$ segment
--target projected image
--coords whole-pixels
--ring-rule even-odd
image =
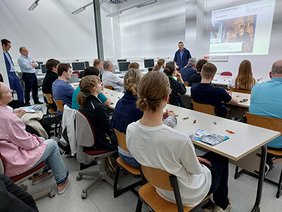
[[[209,34],[210,40],[210,54],[237,55],[268,55],[271,34],[273,17],[275,4],[275,0],[263,0],[235,6],[218,10],[212,11],[210,21],[211,25]]]
[[[216,44],[221,48],[221,52],[238,52],[236,53],[245,52],[253,52],[253,47],[255,30],[256,22],[256,14],[251,16],[247,16],[238,18],[222,20],[214,23],[212,27],[211,33],[211,37],[210,44]]]

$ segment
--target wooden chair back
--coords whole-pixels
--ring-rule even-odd
[[[112,90],[114,90],[114,87],[112,86],[105,86],[105,88]]]
[[[193,110],[204,113],[212,115],[215,115],[214,108],[214,106],[206,104],[198,103],[194,101],[192,102]]]
[[[63,114],[64,108],[64,104],[62,100],[54,100],[57,107],[57,111],[60,112],[62,112]]]
[[[52,94],[43,93],[43,94],[46,99],[48,104],[54,104],[53,97],[52,99]]]
[[[243,93],[250,94],[251,92],[251,90],[247,90],[234,88],[231,88],[230,91],[234,92]]]
[[[277,118],[267,117],[256,115],[250,113],[246,113],[247,123],[253,125],[261,127],[272,130],[279,131],[282,135],[282,119]]]
[[[126,137],[125,133],[123,133],[119,131],[116,129],[114,129],[117,139],[119,147],[123,149],[125,151],[129,152],[126,144]]]

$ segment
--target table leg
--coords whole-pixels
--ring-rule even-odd
[[[255,203],[252,210],[250,211],[255,212],[259,212],[260,210],[259,206],[261,201],[262,192],[264,179],[265,167],[267,153],[266,148],[266,146],[262,146],[261,149],[261,156],[260,165],[259,176],[257,190],[256,198]]]

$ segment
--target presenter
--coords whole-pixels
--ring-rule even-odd
[[[184,47],[184,44],[181,40],[178,44],[179,49],[175,52],[174,61],[176,65],[176,67],[179,71],[182,68],[186,67],[188,65],[188,61],[191,57],[190,51],[188,50]]]

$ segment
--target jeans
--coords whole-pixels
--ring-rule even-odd
[[[212,152],[209,152],[204,155],[200,157],[207,159],[211,162],[211,166],[205,165],[210,169],[212,176],[212,184],[210,189],[209,194],[213,193],[213,198],[215,202],[215,204],[223,209],[224,209],[228,206],[229,202],[228,197],[228,176],[229,172],[228,159],[222,156]]]
[[[38,85],[37,78],[35,73],[23,73],[22,78],[25,84],[25,103],[28,104],[30,103],[30,93],[32,90],[32,96],[35,104],[36,103],[39,101],[38,96]]]
[[[68,177],[68,172],[63,161],[57,144],[55,140],[51,139],[49,139],[44,141],[47,145],[44,153],[40,160],[37,162],[35,166],[36,166],[42,162],[46,162],[45,163],[48,167],[52,169],[57,184],[63,183]]]
[[[120,153],[119,154],[119,155],[125,163],[126,163],[136,168],[139,168],[140,166],[140,165],[133,157],[129,157],[124,155]]]
[[[18,77],[15,73],[16,72],[11,72],[8,74],[10,87],[11,89],[16,91],[17,95],[17,99],[22,103],[24,102],[23,89],[21,86],[20,81]]]

